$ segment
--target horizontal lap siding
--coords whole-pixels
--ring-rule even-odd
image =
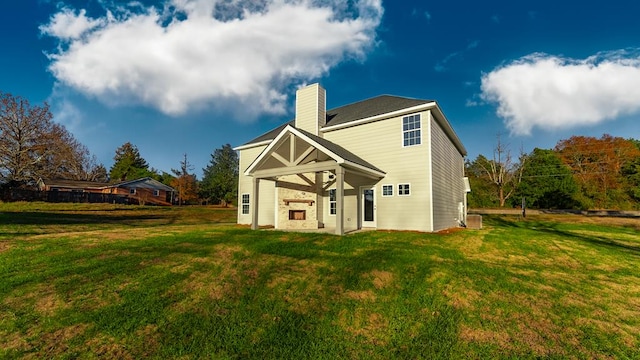
[[[242,224],[247,225],[251,224],[252,218],[251,214],[255,210],[250,207],[249,214],[242,215],[242,194],[248,193],[253,199],[253,177],[244,175],[244,172],[249,166],[260,154],[267,146],[252,147],[254,148],[244,149],[239,151],[239,169],[240,173],[239,177],[238,198],[238,224]],[[272,181],[261,180],[259,194],[259,225],[275,225],[275,183]]]
[[[433,183],[432,182],[433,196],[433,207],[434,231],[450,228],[458,226],[459,209],[457,204],[464,201],[463,166],[463,158],[441,128],[433,118],[431,121],[431,136]]]
[[[388,229],[431,231],[430,214],[430,194],[428,186],[428,167],[429,152],[427,127],[429,111],[421,113],[422,125],[422,144],[417,146],[403,147],[402,140],[402,116],[387,119],[324,133],[324,138],[341,146],[375,166],[384,171],[386,175],[383,179],[375,184],[375,188],[377,207],[377,229]],[[397,196],[397,188],[399,183],[411,183],[411,196]],[[382,197],[382,184],[393,184],[395,194],[391,197]]]

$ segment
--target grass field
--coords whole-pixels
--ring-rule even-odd
[[[162,358],[356,359],[425,358],[513,358],[640,359],[640,219],[612,219],[572,215],[554,216],[484,216],[484,230],[462,230],[439,234],[403,232],[366,232],[340,237],[327,234],[287,233],[269,230],[254,231],[235,225],[235,210],[197,207],[167,208],[105,205],[0,203],[0,358]]]

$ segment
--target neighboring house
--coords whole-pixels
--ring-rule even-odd
[[[175,189],[149,177],[113,184],[85,181],[50,179],[39,179],[37,184],[40,191],[55,192],[70,192],[78,194],[83,193],[116,195],[130,199],[142,205],[146,204],[159,205],[172,205],[176,193]]]
[[[464,174],[465,149],[436,102],[384,95],[325,111],[325,90],[316,83],[299,90],[296,95],[296,119],[235,148],[239,152],[240,164],[238,224],[250,224],[254,230],[261,226],[272,226],[278,229],[302,229],[335,228],[335,234],[366,228],[431,232],[463,225],[466,220],[466,194],[470,189]]]
[[[137,200],[142,205],[146,204],[163,205],[172,205],[175,195],[175,189],[149,177],[139,179],[126,181],[108,186],[103,191],[103,193],[122,195],[127,195],[129,198]]]

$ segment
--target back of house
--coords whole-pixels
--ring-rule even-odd
[[[236,148],[239,152],[240,164],[238,223],[259,226],[272,226],[279,229],[308,229],[329,228],[337,234],[364,228],[432,232],[464,224],[466,217],[466,193],[469,189],[464,177],[464,157],[467,152],[435,101],[384,95],[328,110],[325,106],[326,92],[320,85],[314,84],[298,90],[296,97],[296,115],[295,119]]]

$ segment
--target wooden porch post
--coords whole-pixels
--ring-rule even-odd
[[[259,185],[260,179],[254,176],[253,181],[253,191],[251,195],[250,202],[250,207],[252,215],[251,230],[258,230],[259,212]]]
[[[336,173],[336,232],[334,232],[338,235],[344,235],[344,170],[345,169],[338,165],[335,171]]]

